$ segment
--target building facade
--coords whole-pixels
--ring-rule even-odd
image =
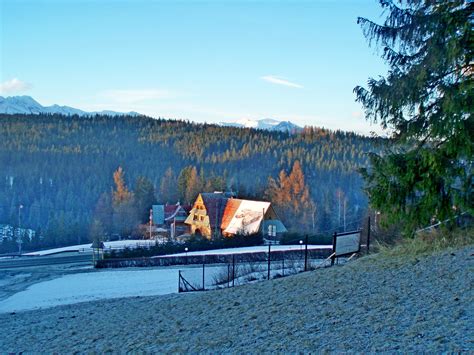
[[[234,198],[230,195],[225,193],[216,192],[214,193],[200,193],[193,205],[189,215],[185,222],[190,227],[190,233],[201,235],[209,239],[215,238],[219,236],[230,237],[238,234],[243,235],[250,235],[260,233],[266,239],[276,239],[287,230],[272,207],[270,202],[262,201],[253,201]]]

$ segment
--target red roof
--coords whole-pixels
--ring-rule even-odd
[[[226,204],[222,219],[221,227],[222,229],[226,229],[234,216],[237,210],[241,203],[241,200],[237,199],[229,199]]]
[[[180,205],[165,205],[164,208],[165,218],[169,217],[170,216],[175,213],[175,212],[179,206]]]

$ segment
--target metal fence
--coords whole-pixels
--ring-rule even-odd
[[[179,292],[199,291],[232,287],[249,283],[278,278],[288,276],[322,267],[330,266],[331,262],[330,258],[331,250],[327,250],[324,256],[320,250],[312,250],[304,247],[300,250],[280,251],[272,251],[270,245],[269,252],[265,253],[234,254],[226,255],[226,262],[216,263],[208,263],[205,256],[202,257],[202,264],[190,266],[179,271],[179,277],[178,286]]]

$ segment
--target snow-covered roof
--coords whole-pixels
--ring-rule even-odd
[[[250,235],[258,232],[264,216],[270,206],[270,202],[245,200],[240,200],[234,199],[241,202],[240,203],[227,226],[224,230],[225,233],[234,234],[243,234]]]

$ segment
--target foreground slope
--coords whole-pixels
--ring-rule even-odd
[[[473,285],[474,245],[453,251],[447,251],[426,257],[385,259],[380,256],[370,256],[346,265],[231,289],[202,293],[109,300],[57,307],[52,309],[0,315],[0,351],[101,351],[205,351],[312,351],[316,350],[359,351],[451,351],[474,350],[469,338],[472,334],[473,304]]]

